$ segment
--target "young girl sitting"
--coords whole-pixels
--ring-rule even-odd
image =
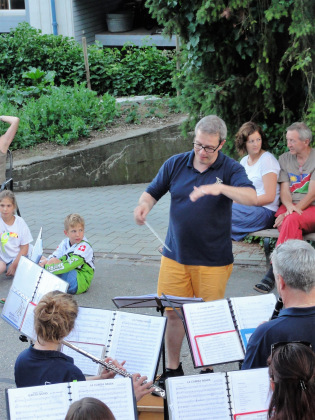
[[[27,225],[23,219],[15,214],[17,206],[15,196],[12,191],[5,190],[0,193],[0,233],[1,237],[0,258],[0,274],[6,272],[6,276],[12,276],[14,275],[21,256],[27,256],[29,248],[29,243],[33,241],[33,238]]]
[[[78,306],[72,295],[57,291],[45,294],[34,310],[34,326],[37,337],[35,344],[22,352],[18,357],[15,364],[15,381],[17,387],[24,387],[76,381],[103,379],[113,378],[115,373],[104,368],[101,375],[85,377],[81,370],[74,365],[73,359],[59,351],[61,341],[73,330],[78,311]],[[136,374],[133,377],[133,382],[136,399],[140,399],[144,395],[150,393],[149,387],[153,382],[143,383],[147,378]],[[124,361],[121,365],[116,361],[106,357],[105,362],[109,363],[110,361],[118,368],[123,369]]]

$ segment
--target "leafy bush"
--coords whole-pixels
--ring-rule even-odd
[[[5,101],[4,89],[0,87],[0,98],[2,95],[2,100],[0,103],[0,114],[15,115],[19,116],[21,120],[19,129],[11,146],[16,149],[30,147],[42,142],[48,141],[66,145],[82,136],[87,136],[91,130],[104,128],[108,123],[112,122],[116,114],[116,108],[115,99],[107,93],[98,98],[96,92],[91,91],[82,84],[72,87],[66,86],[52,87],[47,91],[45,95],[41,95],[37,98],[29,97],[23,102],[22,108],[7,99]],[[19,91],[15,91],[16,98],[19,94]]]
[[[20,86],[31,86],[33,81],[21,76],[33,68],[46,72],[51,71],[55,73],[55,86],[65,85],[72,86],[76,83],[81,83],[85,81],[85,71],[82,47],[73,39],[57,35],[42,35],[40,31],[31,27],[26,23],[22,23],[8,34],[0,35],[0,77],[9,87]],[[138,48],[129,44],[121,49],[113,48],[104,48],[99,44],[95,44],[88,47],[88,55],[92,89],[102,94],[107,92],[116,96],[138,95],[175,93],[172,87],[172,73],[175,68],[174,52],[162,51],[155,47],[145,46]]]

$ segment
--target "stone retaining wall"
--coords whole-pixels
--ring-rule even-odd
[[[168,157],[191,149],[192,135],[185,139],[181,134],[180,125],[183,121],[183,117],[178,123],[154,129],[143,129],[133,130],[126,134],[92,141],[84,149],[68,150],[57,153],[53,156],[37,157],[14,162],[14,170],[13,174],[15,191],[27,191],[84,187],[127,184],[149,182],[153,179],[161,165]]]

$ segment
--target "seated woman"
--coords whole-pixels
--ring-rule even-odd
[[[310,420],[314,419],[315,407],[315,354],[311,347],[305,344],[297,342],[293,343],[279,343],[281,346],[274,345],[271,355],[268,359],[270,382],[271,380],[271,388],[273,392],[270,403],[268,414],[268,418],[274,420]]]
[[[251,206],[242,205],[234,202],[232,208],[232,229],[231,236],[232,240],[239,241],[245,237],[248,233],[267,228],[271,228],[274,223],[274,216],[279,206],[280,187],[277,181],[280,170],[279,164],[276,158],[270,153],[266,151],[268,144],[265,135],[260,127],[253,122],[246,122],[241,127],[236,135],[235,145],[240,154],[249,153],[239,162],[245,169],[248,177],[253,183],[256,189],[257,195],[257,206]]]
[[[72,358],[59,351],[62,340],[70,333],[74,326],[78,313],[78,306],[72,295],[63,293],[58,291],[54,291],[44,295],[34,310],[34,328],[37,335],[37,339],[34,345],[23,351],[17,358],[14,371],[16,387],[24,387],[78,381],[114,378],[115,373],[104,368],[101,375],[85,377],[81,370],[75,365]],[[141,377],[140,374],[134,374],[132,379],[136,398],[138,400],[143,396],[149,393],[152,382],[143,383],[148,377]],[[105,362],[111,362],[117,367],[123,369],[124,361],[121,365],[116,361],[106,357]]]
[[[0,116],[0,121],[10,124],[9,128],[7,130],[4,134],[0,136],[0,186],[6,179],[5,175],[6,167],[6,162],[7,152],[10,145],[17,131],[19,125],[19,121],[20,121],[18,117],[10,116]]]

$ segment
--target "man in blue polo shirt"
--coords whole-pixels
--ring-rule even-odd
[[[171,196],[170,218],[166,244],[170,251],[164,246],[158,283],[158,295],[164,294],[188,297],[201,297],[206,301],[223,298],[227,282],[232,272],[233,264],[231,233],[231,209],[233,200],[246,205],[255,205],[257,198],[255,190],[244,169],[239,163],[223,154],[221,150],[225,142],[227,131],[224,121],[215,115],[210,115],[199,121],[195,128],[194,150],[173,156],[164,163],[155,178],[142,195],[134,212],[136,222],[140,225],[144,223],[150,210],[165,193],[169,191]],[[180,359],[180,350],[185,333],[182,322],[174,311],[167,311],[168,320],[166,334],[166,343],[168,355],[168,365],[166,377],[183,375]]]
[[[268,322],[261,324],[254,332],[250,338],[246,351],[245,358],[242,369],[258,368],[267,366],[267,360],[271,352],[271,345],[277,343],[282,342],[303,341],[311,343],[315,350],[315,251],[313,247],[305,241],[299,240],[289,240],[275,248],[271,257],[277,289],[279,294],[282,298],[285,309],[282,309],[278,317]]]

